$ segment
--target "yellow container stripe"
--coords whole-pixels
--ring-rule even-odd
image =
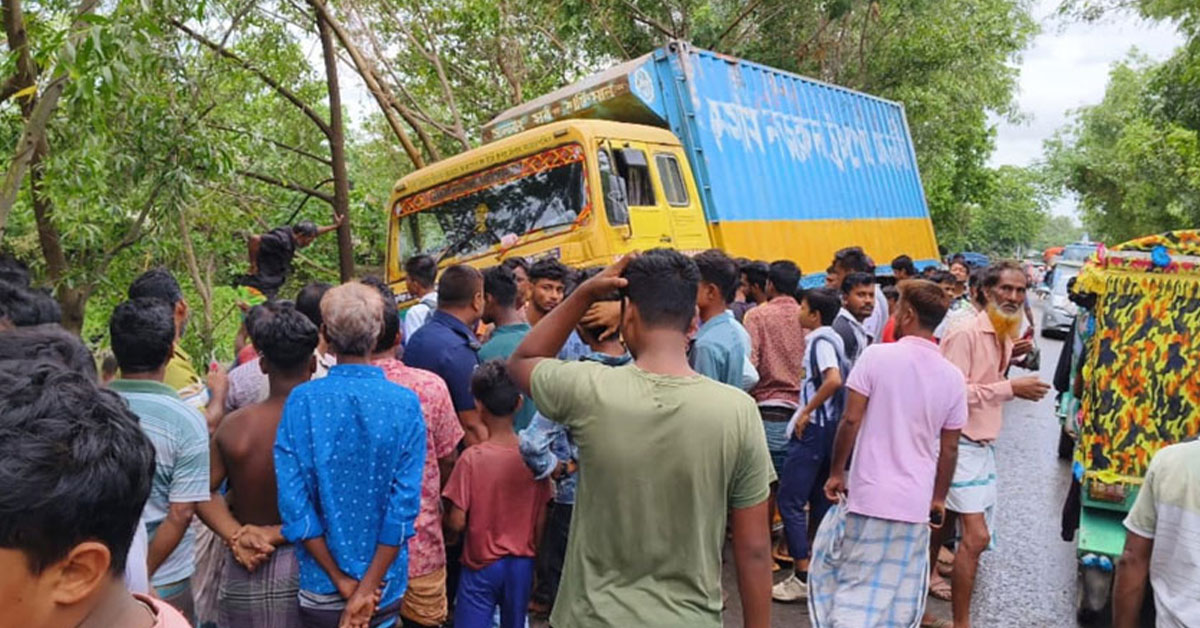
[[[894,257],[905,253],[916,260],[939,258],[931,222],[926,218],[896,218],[891,219],[779,221],[740,221],[715,224],[711,227],[716,245],[732,256],[771,261],[781,259],[788,259],[798,263],[804,273],[821,272],[827,268],[837,250],[849,246],[861,246],[877,265],[889,264]]]

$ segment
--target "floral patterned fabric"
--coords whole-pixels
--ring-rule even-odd
[[[441,483],[438,459],[446,457],[456,448],[464,433],[453,407],[449,392],[443,380],[432,372],[410,367],[395,359],[375,361],[374,365],[382,368],[388,380],[414,391],[419,399],[426,427],[426,457],[421,490],[420,509],[415,524],[416,535],[409,541],[409,576],[414,577],[426,575],[444,567],[446,563],[442,528]]]

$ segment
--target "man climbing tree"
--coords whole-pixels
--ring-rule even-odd
[[[256,290],[268,299],[273,299],[284,284],[291,271],[291,265],[296,249],[308,246],[319,236],[338,229],[344,220],[344,216],[338,216],[332,225],[319,227],[309,220],[302,221],[292,226],[277,227],[266,233],[251,237],[248,243],[249,259],[249,273],[238,278],[238,284]]]

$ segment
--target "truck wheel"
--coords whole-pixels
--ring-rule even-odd
[[[1077,619],[1080,625],[1087,626],[1099,625],[1105,620],[1111,616],[1111,589],[1114,572],[1097,567],[1080,566],[1077,582]]]
[[[1060,435],[1058,443],[1058,458],[1062,460],[1070,460],[1072,459],[1075,446],[1075,442],[1071,435],[1066,432],[1065,428],[1060,428]]]

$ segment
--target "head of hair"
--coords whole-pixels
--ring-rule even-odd
[[[503,417],[512,415],[516,410],[521,398],[520,390],[510,376],[506,367],[506,362],[502,359],[494,359],[480,364],[471,375],[470,388],[471,394],[492,416]]]
[[[293,301],[269,301],[253,308],[260,311],[254,323],[253,337],[256,349],[270,365],[288,373],[293,373],[307,366],[318,343],[318,328],[295,308]]]
[[[482,291],[482,277],[480,272],[472,267],[460,264],[448,267],[442,273],[438,281],[438,308],[450,308],[470,305],[476,294]]]
[[[944,292],[939,285],[930,281],[918,279],[913,279],[899,283],[900,295],[900,302],[912,308],[922,328],[931,332],[939,326],[945,316],[949,306]]]
[[[79,337],[54,324],[14,329],[3,333],[3,340],[0,344],[0,362],[27,360],[39,360],[53,363],[84,375],[95,382],[97,376],[96,363],[91,353]]]
[[[885,299],[890,300],[895,300],[899,298],[899,291],[896,285],[890,285],[882,287],[882,292]]]
[[[153,372],[163,367],[170,359],[175,338],[175,329],[172,306],[161,299],[149,297],[139,297],[121,303],[114,310],[109,322],[110,335],[113,352],[123,373],[134,374]]]
[[[856,287],[864,285],[874,285],[875,281],[874,276],[868,273],[855,271],[848,274],[842,279],[841,290],[843,294],[848,294]]]
[[[30,286],[30,275],[28,267],[24,262],[9,254],[0,254],[0,282],[6,282],[27,288]]]
[[[646,252],[630,261],[622,275],[629,281],[625,291],[631,303],[636,307],[643,323],[649,328],[666,328],[686,332],[693,318],[700,276],[698,268],[692,259],[673,249],[656,248]]]
[[[530,264],[526,258],[519,256],[511,257],[506,259],[501,262],[500,266],[514,272],[518,268],[525,270],[527,274],[530,268]]]
[[[1009,272],[1019,273],[1023,278],[1025,275],[1023,268],[1016,262],[1009,260],[1001,260],[990,265],[983,274],[981,285],[985,290],[995,287],[999,284],[1004,273]]]
[[[822,326],[832,325],[842,306],[840,295],[834,290],[827,288],[815,288],[802,293],[801,300],[806,303],[809,310],[819,314]]]
[[[972,269],[968,282],[971,299],[979,306],[984,306],[987,302],[987,297],[984,285],[988,280],[988,276],[997,273],[994,266],[989,266]],[[996,281],[992,281],[993,286]]]
[[[431,288],[435,285],[438,267],[436,259],[429,255],[414,255],[404,262],[404,266],[407,278],[411,280],[415,281],[425,288]]]
[[[507,308],[515,307],[517,296],[517,282],[515,274],[507,267],[501,265],[486,269],[483,273],[484,292],[485,296],[490,296],[500,307]]]
[[[711,284],[718,289],[725,304],[734,301],[739,281],[739,273],[738,268],[734,261],[723,252],[717,249],[709,249],[692,257],[700,273],[701,281]]]
[[[914,263],[910,256],[906,255],[901,255],[892,260],[891,265],[893,272],[901,271],[905,273],[907,277],[912,277],[916,275],[916,271]]]
[[[373,353],[381,353],[392,349],[396,344],[400,332],[401,320],[399,311],[395,305],[396,301],[395,294],[387,283],[377,276],[366,276],[361,280],[363,284],[375,288],[379,293],[384,303],[382,315],[382,326]]]
[[[0,280],[0,319],[6,318],[16,327],[24,327],[60,323],[62,318],[61,308],[54,298],[41,290],[15,284]]]
[[[304,220],[293,225],[292,230],[295,235],[310,238],[315,238],[318,233],[318,228],[311,220]]]
[[[303,314],[318,328],[324,323],[321,314],[320,304],[325,294],[332,286],[327,283],[313,281],[304,286],[297,295],[295,302],[296,309]]]
[[[861,247],[854,246],[844,248],[837,251],[834,256],[833,266],[849,272],[855,272],[874,273],[874,268],[870,260]]]
[[[159,299],[172,306],[183,299],[183,293],[178,282],[170,272],[161,266],[144,272],[133,281],[128,290],[128,296],[130,300],[146,297]]]
[[[936,270],[930,274],[929,280],[939,284],[944,284],[957,283],[957,279],[953,274],[946,270]]]
[[[768,274],[768,281],[780,295],[794,296],[799,289],[799,284],[801,277],[801,270],[795,263],[789,260],[780,260],[770,263]]]
[[[751,287],[756,287],[761,290],[765,290],[769,272],[769,268],[766,262],[762,261],[747,261],[739,266],[739,272],[746,276],[747,282]]]
[[[570,269],[557,259],[553,258],[544,258],[534,263],[528,270],[528,274],[530,282],[536,282],[540,280],[549,280],[567,283],[570,277],[571,273]]]
[[[367,356],[373,351],[382,329],[384,304],[378,290],[359,282],[351,282],[331,288],[321,300],[321,310],[325,337],[334,353],[355,356]]]
[[[31,572],[38,574],[66,556],[75,546],[86,541],[97,541],[107,546],[111,555],[109,570],[114,576],[123,573],[128,552],[149,491],[155,465],[155,449],[124,401],[113,392],[99,388],[92,378],[46,361],[24,360],[0,363],[0,485],[5,487],[0,493],[0,546],[23,552]]]

